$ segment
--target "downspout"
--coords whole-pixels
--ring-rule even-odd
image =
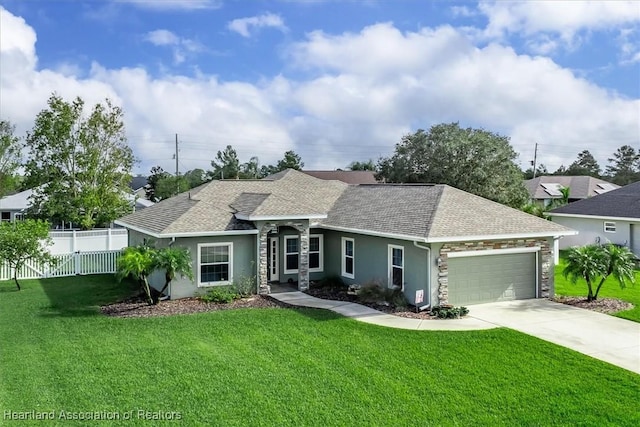
[[[431,306],[431,252],[431,248],[427,246],[421,246],[417,241],[413,241],[414,246],[427,251],[427,291],[426,289],[427,297],[427,301],[428,301],[426,305]]]

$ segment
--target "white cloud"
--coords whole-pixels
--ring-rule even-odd
[[[530,46],[535,53],[548,53],[550,49],[562,46],[571,50],[581,44],[584,32],[616,28],[629,24],[640,23],[640,2],[633,0],[629,1],[558,0],[554,1],[522,1],[518,2],[504,1],[486,1],[479,3],[478,10],[485,15],[489,21],[483,32],[484,37],[491,39],[499,39],[509,34],[521,34],[526,38],[530,39]]]
[[[216,9],[222,6],[222,0],[114,0],[118,3],[129,3],[141,8],[163,11],[178,10],[183,10],[188,11],[206,9]]]
[[[204,47],[198,42],[185,38],[178,37],[177,35],[170,31],[165,29],[160,29],[149,32],[145,35],[144,39],[149,42],[157,46],[167,47],[171,47],[173,52],[174,64],[180,64],[184,62],[189,54],[200,52],[204,50]]]
[[[228,23],[228,29],[232,31],[236,32],[242,36],[247,38],[251,36],[253,31],[259,30],[263,28],[273,28],[285,32],[287,28],[282,18],[278,15],[271,13],[266,13],[261,15],[251,17],[235,19]]]
[[[109,69],[96,62],[86,77],[36,67],[35,32],[24,21],[1,8],[0,80],[0,115],[16,123],[20,132],[28,130],[53,90],[67,99],[80,95],[89,106],[108,97],[124,109],[128,138],[137,156],[143,161],[139,170],[146,173],[156,163],[172,171],[173,135],[179,133],[181,144],[181,169],[208,168],[217,151],[231,143],[244,161],[257,154],[263,164],[275,163],[288,148],[300,154],[309,169],[345,167],[349,162],[389,155],[403,134],[441,122],[459,121],[464,126],[482,127],[512,137],[512,142],[525,166],[532,157],[534,142],[542,143],[537,158],[552,170],[575,159],[578,152],[588,148],[604,166],[614,151],[623,144],[637,145],[640,138],[638,123],[640,101],[622,98],[580,78],[547,58],[519,55],[510,48],[492,43],[479,49],[460,31],[449,26],[403,33],[390,23],[370,26],[358,32],[335,35],[316,31],[290,47],[288,58],[295,70],[312,77],[292,79],[282,75],[256,82],[224,81],[210,75],[153,77],[141,67]],[[158,32],[154,40],[172,48],[182,43],[182,37]]]

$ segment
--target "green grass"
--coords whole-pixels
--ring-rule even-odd
[[[628,284],[623,290],[619,284],[613,277],[609,277],[602,286],[598,298],[614,298],[629,302],[634,305],[633,309],[619,312],[614,314],[615,316],[633,321],[640,322],[640,271],[636,271],[635,276],[636,284]],[[555,269],[555,277],[554,281],[555,287],[555,294],[565,296],[582,296],[586,298],[587,294],[587,286],[585,280],[579,280],[575,285],[563,276],[562,271],[565,265],[564,259],[560,257],[560,262]]]
[[[0,282],[0,425],[163,425],[157,422],[138,419],[138,410],[180,412],[181,425],[277,426],[525,425],[593,425],[640,426],[637,398],[640,393],[640,376],[608,364],[509,329],[460,332],[420,332],[391,329],[365,324],[323,310],[266,309],[238,310],[169,317],[139,319],[109,318],[99,314],[98,305],[126,294],[125,285],[116,285],[108,275],[23,282],[24,290],[17,293],[10,282]],[[118,412],[122,418],[132,410],[132,420],[93,422],[81,421],[21,422],[6,420],[5,411],[32,411],[111,412]]]

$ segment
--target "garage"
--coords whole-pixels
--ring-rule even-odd
[[[537,266],[537,252],[498,254],[491,250],[491,254],[482,255],[478,252],[450,253],[448,263],[448,282],[449,304],[464,305],[522,299],[536,298]]]

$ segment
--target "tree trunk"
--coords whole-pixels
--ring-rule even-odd
[[[146,276],[143,276],[141,279],[143,289],[146,295],[148,304],[153,306],[153,299],[151,295],[150,288]]]
[[[605,281],[608,276],[607,277],[603,277],[599,283],[597,287],[594,295],[592,300],[595,301],[597,298],[600,290]]]
[[[20,291],[21,289],[20,285],[17,278],[17,270],[14,274],[14,281],[17,287],[17,290]]]

